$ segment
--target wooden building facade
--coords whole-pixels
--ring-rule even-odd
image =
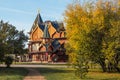
[[[28,44],[29,52],[29,57],[31,60],[32,61],[45,61],[47,62],[52,61],[56,62],[57,61],[66,61],[67,59],[67,55],[65,54],[66,50],[64,46],[66,41],[66,31],[64,27],[63,23],[55,21],[45,21],[44,23],[41,17],[40,13],[38,13],[36,18],[31,29],[29,33],[30,39]]]

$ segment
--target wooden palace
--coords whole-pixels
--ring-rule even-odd
[[[35,61],[46,62],[62,62],[67,61],[67,55],[65,53],[66,50],[64,46],[66,41],[66,31],[62,22],[52,21],[45,21],[44,23],[41,17],[40,13],[38,13],[36,18],[30,31],[29,34],[30,37],[28,45],[29,51],[29,57],[32,62],[34,61],[37,62]]]

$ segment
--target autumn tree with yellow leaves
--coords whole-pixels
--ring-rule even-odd
[[[79,3],[74,3],[69,5],[65,12],[65,17],[64,17],[66,24],[67,35],[68,43],[66,44],[67,52],[68,56],[69,54],[69,59],[71,63],[75,66],[76,70],[76,72],[82,79],[84,76],[88,71],[88,65],[89,61],[91,61],[100,65],[103,71],[104,72],[109,71],[107,72],[116,71],[120,72],[120,70],[118,66],[118,64],[120,60],[120,3],[119,5],[120,1],[118,0],[104,0],[99,0],[96,2],[87,2],[83,5],[82,5]]]

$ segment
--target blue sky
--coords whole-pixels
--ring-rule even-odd
[[[62,21],[63,19],[63,15],[65,8],[66,10],[67,5],[73,2],[73,0],[0,0],[0,20],[4,20],[6,22],[10,22],[8,23],[12,24],[17,27],[18,30],[25,30],[25,33],[29,32],[30,28],[31,28],[34,21],[38,12],[37,12],[40,8],[40,13],[43,19],[43,21],[47,20],[50,20],[55,21],[53,20]]]

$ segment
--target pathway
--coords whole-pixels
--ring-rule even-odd
[[[27,76],[24,76],[26,77],[22,80],[46,80],[44,76],[41,76],[39,72],[36,70],[31,68],[27,68],[29,72]]]

